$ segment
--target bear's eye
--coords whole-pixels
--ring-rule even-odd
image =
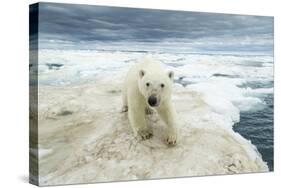
[[[150,83],[146,83],[146,86],[149,87],[150,85]]]
[[[163,88],[164,88],[165,85],[163,83],[160,85],[162,89]]]

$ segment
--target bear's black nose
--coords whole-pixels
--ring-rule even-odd
[[[149,105],[153,107],[154,106],[156,106],[157,102],[157,98],[156,97],[152,95],[152,96],[149,97],[148,101]]]

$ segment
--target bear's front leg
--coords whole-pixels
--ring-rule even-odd
[[[139,107],[137,107],[139,108],[129,107],[128,111],[129,121],[132,128],[134,132],[135,136],[140,135],[140,137],[144,140],[151,138],[153,136],[152,132],[147,126],[145,120],[145,111],[144,107],[143,110]]]
[[[170,101],[167,101],[167,102],[161,105],[162,106],[158,108],[157,111],[163,121],[166,123],[167,127],[167,135],[166,140],[167,144],[172,146],[177,144],[177,134],[176,117],[176,112],[173,105]]]

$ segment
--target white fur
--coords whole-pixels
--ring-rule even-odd
[[[161,65],[156,60],[147,57],[142,59],[135,65],[130,69],[125,80],[123,91],[123,111],[128,111],[128,115],[130,124],[135,134],[136,135],[140,135],[144,139],[149,139],[152,135],[152,131],[148,129],[145,119],[145,112],[147,109],[154,108],[165,123],[168,129],[166,141],[170,145],[176,144],[177,138],[176,116],[176,112],[171,100],[172,87],[173,81],[173,72],[169,71],[165,71]],[[151,107],[148,102],[148,98],[152,95],[156,96],[158,102],[156,107]],[[161,84],[164,84],[164,87],[161,87]],[[149,86],[146,84],[149,83]]]

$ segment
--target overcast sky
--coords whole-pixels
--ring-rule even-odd
[[[129,43],[136,44],[154,44],[159,45],[163,44],[176,46],[176,44],[182,44],[186,49],[199,50],[214,50],[218,51],[222,50],[253,51],[265,51],[270,52],[273,48],[273,17],[250,16],[246,16],[222,14],[159,10],[123,8],[85,5],[58,4],[48,3],[41,3],[39,10],[39,18],[40,22],[39,26],[40,38],[44,43],[77,44],[106,44],[104,45]]]

